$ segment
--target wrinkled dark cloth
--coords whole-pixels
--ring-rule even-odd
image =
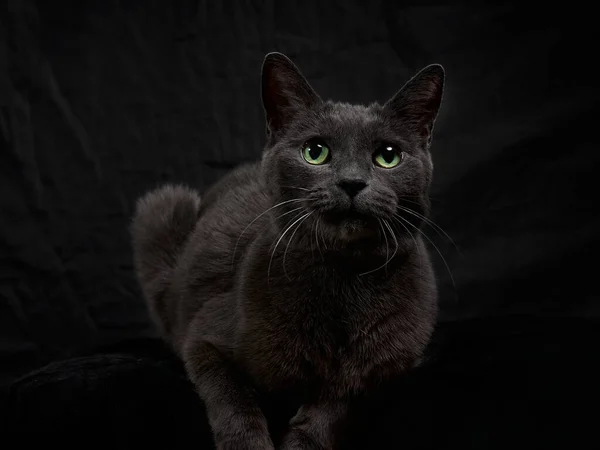
[[[432,151],[435,168],[432,217],[453,238],[460,252],[430,227],[425,231],[444,256],[449,270],[431,245],[439,279],[442,323],[466,324],[465,319],[497,318],[498,331],[513,315],[526,316],[532,321],[553,318],[557,333],[570,329],[570,319],[600,317],[598,266],[600,217],[597,200],[599,83],[591,60],[597,53],[597,15],[579,6],[552,7],[502,2],[290,1],[190,1],[141,2],[8,0],[0,5],[0,386],[53,360],[65,359],[100,345],[156,336],[133,275],[128,227],[136,197],[161,182],[185,182],[202,190],[239,163],[259,157],[265,130],[259,92],[259,70],[264,53],[278,49],[292,57],[323,97],[354,102],[384,101],[421,67],[437,61],[446,67],[447,84]],[[184,390],[171,372],[151,358],[142,360],[138,369],[129,359],[113,360],[119,362],[111,373],[104,358],[58,364],[48,379],[71,376],[67,381],[34,386],[30,378],[21,381],[22,405],[32,402],[25,419],[53,415],[41,405],[72,390],[77,408],[90,408],[83,399],[101,401],[133,388],[136,400],[145,398],[133,383],[139,371],[153,383],[164,375],[166,386]],[[473,361],[488,358],[485,371],[503,367],[503,375],[514,381],[526,378],[529,386],[553,380],[545,395],[536,387],[534,401],[545,405],[570,392],[557,377],[569,368],[576,372],[594,352],[574,358],[596,335],[589,335],[586,342],[566,339],[552,364],[539,360],[539,347],[519,344],[515,335],[510,356],[526,366],[507,364],[485,345],[467,353],[459,370],[469,376]],[[454,386],[440,372],[439,411],[435,424],[455,423],[464,440],[469,426],[473,441],[493,443],[501,428],[479,434],[478,427],[501,427],[476,408],[492,408],[484,402],[500,393],[517,402],[499,376],[489,373],[488,385],[472,376]],[[483,395],[472,397],[472,410],[462,423],[451,409],[467,407],[453,389],[468,389],[472,383]],[[103,381],[114,380],[115,392],[82,384],[88,369]],[[506,404],[504,414],[524,418],[527,410]],[[128,407],[144,416],[147,404],[131,402]],[[535,414],[546,410],[537,405],[528,420],[537,424]],[[61,401],[59,419],[72,404]]]
[[[391,448],[420,449],[470,448],[482,450],[516,448],[583,448],[596,437],[596,407],[600,398],[597,382],[600,375],[600,357],[595,344],[600,337],[600,323],[583,320],[536,320],[523,318],[508,320],[479,320],[448,324],[439,328],[423,367],[386,389],[363,413],[344,440],[344,449]],[[9,392],[10,430],[32,433],[43,431],[56,433],[56,437],[46,437],[45,444],[60,440],[78,430],[108,438],[141,432],[152,435],[168,433],[179,442],[170,448],[189,448],[190,439],[196,448],[212,448],[212,439],[202,404],[185,376],[181,363],[157,341],[141,340],[98,350],[81,357],[53,363],[14,382]]]

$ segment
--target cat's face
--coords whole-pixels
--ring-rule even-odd
[[[429,205],[427,193],[432,173],[432,163],[428,149],[434,122],[440,105],[444,74],[440,66],[429,66],[415,77],[385,105],[360,106],[321,100],[291,62],[281,54],[269,54],[263,67],[263,99],[269,125],[269,140],[263,156],[265,178],[275,203],[286,202],[273,211],[282,230],[293,224],[289,232],[312,233],[331,244],[350,245],[378,241],[383,237],[392,241],[415,232],[421,221],[418,215],[427,215]]]

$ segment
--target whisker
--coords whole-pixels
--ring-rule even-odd
[[[387,273],[387,263],[389,256],[389,244],[385,230],[383,227],[383,225],[381,219],[378,218],[377,220],[378,220],[380,227],[382,230],[383,234],[386,244],[386,261],[384,264],[384,266],[386,270],[386,275]]]
[[[392,217],[393,220],[398,224],[403,227],[405,231],[406,231],[413,241],[414,242],[416,251],[420,254],[421,254],[420,248],[418,243],[413,233],[396,217]],[[419,266],[421,267],[420,263],[421,259],[419,259]]]
[[[421,206],[422,204],[422,203],[417,201],[411,200],[410,200],[406,197],[400,197],[399,200],[415,204]],[[413,198],[421,198],[417,196],[416,196]]]
[[[311,227],[309,234],[308,232],[310,246],[311,252],[311,256],[314,256],[314,251],[313,236],[315,229],[316,221],[313,221],[313,223]]]
[[[391,235],[394,239],[395,243],[396,246],[392,255],[386,262],[385,264],[386,268],[390,261],[392,261],[395,256],[396,255],[399,248],[399,244],[397,239],[393,230],[389,224],[385,219],[382,219],[383,223],[388,229]]]
[[[270,272],[274,255],[279,244],[283,238],[287,233],[297,222],[301,220],[305,217],[311,214],[311,212],[308,212],[300,217],[300,218],[295,219],[293,223],[287,227],[280,237],[276,243],[274,248],[272,252],[268,267],[268,277],[267,279],[269,282],[270,278]]]
[[[299,210],[304,209],[304,207],[300,206],[302,207],[295,208],[276,217],[276,219],[280,219],[280,218],[292,213]]]
[[[401,200],[412,198],[423,199],[423,196],[421,195],[402,195],[398,198]],[[435,202],[441,202],[441,200],[440,199],[436,197],[431,197],[433,196],[429,195],[427,197],[430,201]],[[419,203],[420,205],[422,204],[420,203]]]
[[[327,249],[328,251],[327,243],[323,235],[322,229],[320,229],[321,232],[319,234],[321,238],[321,240],[326,251]],[[319,224],[320,226],[320,222],[319,220]],[[320,219],[320,218],[321,217],[317,218]]]
[[[235,257],[240,240],[243,235],[252,224],[261,217],[265,214],[274,209],[283,205],[295,202],[300,202],[305,200],[298,198],[297,199],[293,199],[281,202],[267,209],[267,210],[260,214],[254,219],[243,229],[238,238],[235,245],[231,263],[233,270],[233,265],[235,261]]]
[[[300,219],[303,214],[304,211],[300,211],[299,213],[294,216],[291,220],[286,223],[284,227],[284,231],[277,242],[276,246],[271,246],[272,250],[271,259],[270,258],[269,269],[269,273],[272,259],[278,244],[288,230],[296,223],[296,219]],[[304,210],[303,209],[302,206],[300,209]]]
[[[300,206],[302,207],[295,208],[277,217],[276,219],[278,219],[284,216],[299,210],[304,210],[304,207]],[[302,213],[301,211],[300,213],[296,215],[291,219],[292,221],[299,217]],[[289,221],[288,224],[290,223]],[[287,224],[286,225],[287,227]]]
[[[389,246],[387,236],[383,227],[383,225],[381,219],[377,218],[378,221],[382,230],[383,235],[386,242],[386,260],[383,265],[379,266],[376,268],[366,272],[361,273],[357,276],[363,276],[367,274],[375,272],[385,267],[386,269],[386,275],[387,273],[387,265],[391,259],[390,257],[389,259]],[[392,259],[395,254],[395,251],[392,257]],[[397,252],[397,247],[396,250]]]
[[[390,262],[395,256],[399,248],[399,243],[397,238],[392,228],[388,222],[384,219],[383,218],[383,222],[386,226],[390,232],[391,236],[394,238],[395,244],[396,246],[391,258],[390,257]]]
[[[324,260],[324,258],[320,247],[319,240],[319,236],[318,232],[319,222],[320,218],[317,215],[315,222],[315,229],[314,227],[315,235],[315,240],[319,254],[320,254],[322,260]]]
[[[421,233],[432,245],[440,256],[448,272],[454,288],[456,293],[456,286],[455,281],[448,264],[442,253],[432,240],[431,240],[425,232],[414,225],[404,218],[396,214],[396,217],[417,230],[417,232]]]
[[[303,220],[300,221],[292,233],[292,234],[289,239],[284,252],[282,263],[284,273],[287,279],[290,280],[290,279],[287,273],[285,264],[287,252],[290,245],[295,235],[298,230],[302,225],[303,222],[307,220],[314,211],[312,211],[305,215],[303,216]]]
[[[415,245],[415,249],[416,248],[418,252],[418,249],[419,247],[414,235],[413,234],[400,220],[399,221],[397,217],[392,217],[392,219],[396,221],[399,225],[403,227],[412,239]]]
[[[287,186],[280,186],[283,188],[296,189],[305,191],[310,192],[311,192],[311,189],[303,188],[304,187]]]
[[[448,239],[457,251],[462,256],[460,250],[451,237],[438,225],[432,220],[428,218],[409,208],[399,205],[398,204],[398,208],[422,220],[433,228],[437,233],[439,235]]]

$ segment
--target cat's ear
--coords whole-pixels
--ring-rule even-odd
[[[445,72],[442,66],[438,64],[433,64],[424,68],[405,84],[384,106],[384,110],[388,113],[404,127],[408,127],[412,131],[424,139],[427,147],[431,143],[433,128],[441,104],[444,85]]]
[[[315,92],[301,73],[291,60],[281,53],[273,52],[266,55],[262,68],[262,99],[267,121],[268,132],[276,134],[288,124],[295,114],[303,109],[307,109],[321,101],[320,97]]]

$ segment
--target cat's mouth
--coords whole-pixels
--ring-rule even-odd
[[[368,216],[355,211],[333,212],[334,211],[323,214],[323,218],[325,222],[334,228],[338,239],[345,241],[354,241],[368,238],[378,233],[378,222],[374,217]]]

